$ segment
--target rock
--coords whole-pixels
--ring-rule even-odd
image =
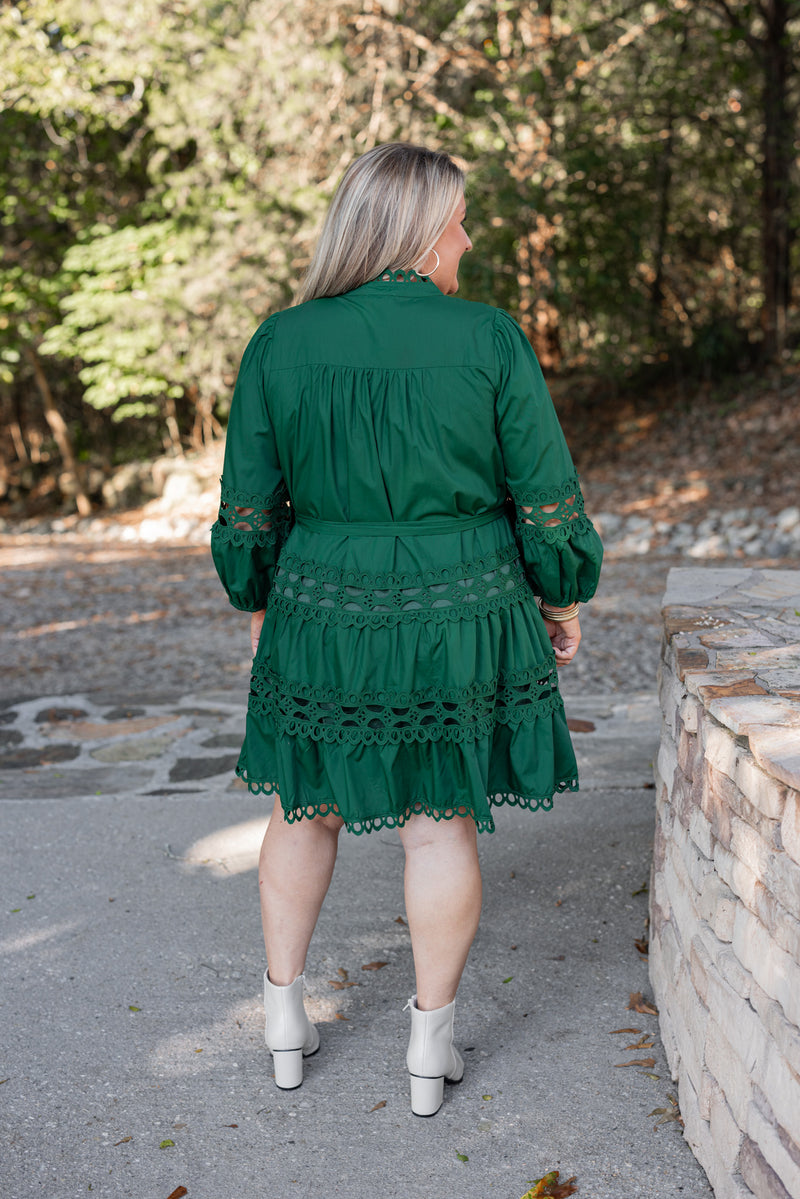
[[[793,506],[783,509],[778,515],[775,522],[776,529],[783,533],[789,532],[795,530],[800,531],[800,507]]]
[[[147,462],[132,462],[118,468],[110,478],[106,479],[102,486],[103,501],[107,507],[114,509],[136,505],[153,498],[157,495],[151,464]]]
[[[50,724],[74,721],[86,716],[87,712],[83,709],[75,708],[70,708],[50,707],[39,711],[36,715],[35,719],[35,723],[40,724],[45,723]]]
[[[686,549],[686,554],[691,557],[696,558],[710,558],[723,556],[723,539],[719,533],[714,533],[709,536],[702,537],[697,541],[690,545]]]
[[[57,744],[40,748],[24,748],[0,755],[0,769],[29,769],[44,765],[59,763],[73,760],[79,756],[81,747],[69,744]]]
[[[175,735],[163,735],[158,737],[147,737],[118,741],[91,751],[91,756],[100,762],[113,763],[143,761],[159,757],[172,745],[175,739]]]
[[[593,516],[593,522],[596,526],[602,537],[606,539],[612,539],[619,531],[622,525],[622,518],[615,513],[605,512],[599,512]]]
[[[166,480],[162,495],[165,505],[175,506],[200,496],[204,490],[202,482],[194,472],[187,466],[170,473]]]
[[[230,754],[225,756],[181,758],[176,761],[170,772],[169,782],[181,782],[208,778],[234,770],[238,760],[238,754]]]

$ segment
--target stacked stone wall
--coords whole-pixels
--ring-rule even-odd
[[[656,821],[650,905],[650,970],[667,1058],[676,1081],[686,1137],[720,1199],[800,1199],[800,571],[672,570],[664,605],[665,630],[660,680],[662,734],[656,770]]]

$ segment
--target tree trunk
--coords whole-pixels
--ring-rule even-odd
[[[788,83],[790,71],[789,18],[789,0],[764,0],[763,10],[767,25],[762,54],[764,120],[762,182],[762,245],[764,304],[762,318],[765,352],[770,357],[780,356],[785,346],[787,314],[791,296],[790,253],[792,234],[790,222],[792,199],[791,171],[793,151],[793,122],[788,99]]]
[[[37,352],[32,346],[27,346],[26,355],[31,365],[42,400],[45,417],[58,446],[65,472],[72,482],[78,513],[82,516],[89,516],[92,510],[91,503],[84,489],[80,471],[67,425],[55,402],[51,389]]]

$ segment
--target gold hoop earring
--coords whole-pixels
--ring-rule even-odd
[[[417,273],[424,278],[430,278],[440,266],[440,259],[436,250],[432,248],[430,252],[434,254],[436,258],[436,263],[434,267],[431,271],[427,272],[421,270],[417,270]]]

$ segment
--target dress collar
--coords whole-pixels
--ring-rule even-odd
[[[411,268],[393,271],[388,269],[380,273],[373,282],[398,283],[427,283],[431,281],[429,276],[425,276]]]

